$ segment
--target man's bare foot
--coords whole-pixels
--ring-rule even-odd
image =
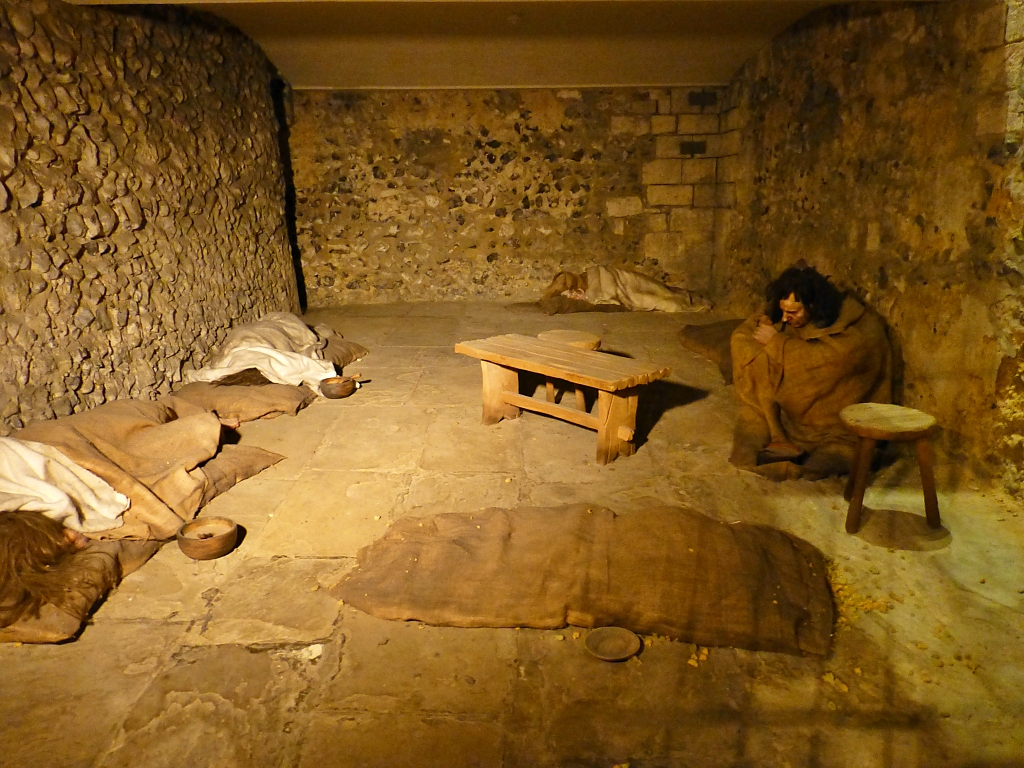
[[[798,465],[788,461],[781,461],[762,465],[749,469],[754,472],[770,480],[779,482],[783,481],[800,479],[802,476],[802,468]]]
[[[793,444],[788,442],[783,442],[771,442],[765,447],[764,451],[770,455],[781,459],[785,459],[789,460],[798,458],[805,454],[804,450]]]

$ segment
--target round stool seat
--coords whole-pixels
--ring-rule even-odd
[[[593,334],[581,331],[569,330],[550,330],[538,334],[537,338],[541,340],[565,344],[582,349],[593,350],[599,349],[601,345],[601,341],[600,337]]]
[[[911,408],[891,404],[871,403],[861,403],[845,407],[840,413],[840,418],[845,427],[858,436],[875,440],[902,441],[912,441],[928,436],[937,426],[937,420],[927,413]]]

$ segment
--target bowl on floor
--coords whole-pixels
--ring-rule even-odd
[[[601,627],[590,632],[585,639],[585,646],[592,655],[604,661],[623,661],[635,655],[640,650],[642,643],[638,635],[629,630],[618,627]]]
[[[206,560],[218,558],[230,552],[234,547],[238,538],[238,528],[235,522],[226,518],[201,518],[186,524],[179,531],[176,537],[179,548],[187,556],[196,560]]]

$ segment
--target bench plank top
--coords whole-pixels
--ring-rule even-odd
[[[484,339],[461,342],[455,346],[455,352],[511,368],[528,371],[605,391],[613,392],[649,383],[670,376],[670,368],[605,353],[581,349],[564,344],[546,341],[533,337],[516,334],[508,334]]]

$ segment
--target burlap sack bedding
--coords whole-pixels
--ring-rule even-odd
[[[132,499],[121,527],[93,534],[108,541],[93,541],[73,558],[85,558],[96,570],[96,577],[87,584],[75,584],[72,597],[62,609],[52,604],[43,605],[38,616],[27,615],[0,630],[0,642],[49,643],[73,638],[96,603],[128,573],[141,566],[159,547],[159,540],[170,538],[203,505],[236,484],[284,458],[278,454],[252,446],[221,445],[222,429],[220,417],[243,421],[297,411],[316,397],[308,388],[279,385],[252,387],[194,384],[156,401],[126,400],[107,403],[84,413],[36,423],[15,433],[15,437],[49,444]]]
[[[744,321],[743,319],[731,319],[705,324],[692,324],[683,326],[679,333],[679,341],[683,347],[709,360],[717,365],[726,384],[731,384],[733,379],[733,367],[730,342],[732,334]]]
[[[401,518],[384,537],[359,551],[357,567],[332,589],[332,594],[355,607],[380,618],[459,627],[525,627],[542,628],[620,626],[641,633],[654,633],[707,646],[724,646],[799,654],[825,655],[829,648],[834,613],[822,554],[813,546],[780,530],[748,524],[726,524],[685,508],[656,508],[621,516],[595,504],[551,508],[491,509],[478,512]]]

